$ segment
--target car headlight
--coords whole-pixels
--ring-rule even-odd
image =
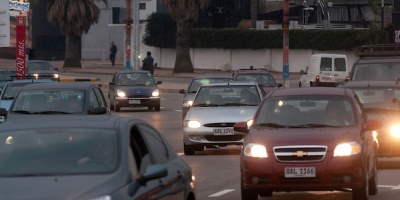
[[[120,97],[125,97],[126,96],[125,92],[121,90],[117,90],[117,95]]]
[[[201,123],[197,121],[189,120],[185,121],[184,122],[184,127],[193,128],[199,128],[201,125]]]
[[[36,73],[32,75],[37,78],[38,76],[39,78],[39,74]]]
[[[335,157],[344,156],[349,156],[359,154],[361,151],[361,146],[356,142],[351,142],[347,143],[344,143],[337,145],[334,151],[334,155]]]
[[[248,143],[244,148],[244,155],[247,156],[251,157],[266,158],[268,157],[266,147],[263,145],[252,143]]]
[[[158,97],[159,95],[159,91],[160,90],[156,89],[152,92],[152,96],[154,97]]]
[[[400,138],[400,126],[398,125],[394,125],[396,126],[392,126],[390,129],[390,133],[393,137],[398,138]]]
[[[191,106],[193,105],[193,100],[189,100],[185,102]]]
[[[248,129],[250,128],[253,123],[253,119],[251,119],[247,121],[247,125]]]
[[[112,198],[108,195],[104,195],[106,196],[103,196],[91,199],[89,200],[111,200]]]
[[[53,74],[53,78],[59,78],[59,74]]]

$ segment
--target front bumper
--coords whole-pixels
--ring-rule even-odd
[[[274,157],[262,158],[243,157],[241,154],[241,172],[243,188],[261,193],[266,190],[271,191],[320,191],[341,190],[351,188],[359,188],[362,186],[363,178],[363,167],[361,159],[361,156],[339,157],[325,157],[325,159],[319,162],[307,162],[303,163],[289,162],[278,162]],[[316,173],[316,177],[298,178],[285,178],[285,167],[315,167]]]
[[[184,143],[187,145],[238,145],[242,145],[244,141],[246,134],[241,132],[237,132],[235,131],[233,135],[215,135],[214,132],[214,128],[212,127],[202,127],[204,126],[197,128],[192,128],[184,127],[183,130],[183,135]],[[224,127],[227,128],[229,127]]]
[[[117,104],[121,107],[148,107],[159,106],[160,104],[160,97],[151,97],[133,98],[126,98],[116,97],[115,102]]]

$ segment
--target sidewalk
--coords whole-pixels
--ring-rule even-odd
[[[122,61],[116,61],[115,66],[111,66],[111,63],[107,60],[81,60],[82,68],[63,68],[63,61],[49,61],[53,66],[58,68],[61,73],[76,73],[87,74],[89,79],[94,78],[96,74],[107,74],[111,75],[118,71],[126,70],[125,66],[124,66]],[[159,68],[154,69],[154,77],[165,77],[188,78],[192,78],[196,76],[207,75],[221,75],[232,76],[233,71],[210,70],[208,69],[195,69],[193,73],[173,73],[173,69]],[[164,81],[159,87],[161,91],[166,92],[177,92],[181,89],[185,89],[188,85],[184,83],[174,82],[168,82]],[[15,60],[4,59],[0,59],[0,69],[15,69]],[[270,72],[277,81],[282,83],[283,76],[281,72]],[[300,75],[299,73],[290,73],[289,78],[292,79],[299,79]],[[109,84],[107,83],[101,83],[104,84]],[[99,81],[102,82],[102,80]]]

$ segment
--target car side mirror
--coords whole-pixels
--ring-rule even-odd
[[[162,84],[162,81],[157,81],[156,83],[157,85]]]
[[[89,111],[89,114],[98,115],[105,114],[107,113],[107,109],[104,107],[96,107]]]
[[[109,85],[114,85],[114,83],[113,82],[109,82]]]
[[[53,69],[57,71],[59,70],[56,66],[56,68]]]
[[[301,75],[306,73],[305,72],[304,70],[300,70],[300,73]]]
[[[279,83],[277,84],[278,88],[283,86],[283,84],[281,83]]]
[[[237,122],[239,123],[235,123],[234,126],[234,131],[246,133],[250,132],[249,131],[247,124],[247,122]]]
[[[2,117],[6,117],[7,115],[7,110],[4,108],[0,108],[0,116]]]
[[[181,89],[180,88],[179,93],[184,94],[185,94],[185,89]]]
[[[182,104],[182,107],[185,108],[190,108],[192,106],[188,103],[186,102]]]

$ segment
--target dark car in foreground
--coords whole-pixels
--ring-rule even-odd
[[[194,176],[189,165],[175,153],[167,141],[156,129],[149,124],[139,119],[127,118],[106,115],[84,116],[64,115],[56,118],[52,116],[41,116],[12,121],[3,124],[0,133],[0,189],[1,199],[79,199],[106,200],[121,199],[167,199],[194,200],[196,196]]]
[[[110,104],[110,110],[115,110],[115,112],[119,112],[122,107],[128,107],[133,108],[142,107],[146,107],[150,110],[160,111],[160,92],[157,86],[163,82],[161,81],[155,81],[152,75],[149,71],[141,70],[134,71],[119,71],[114,74],[111,82],[109,82],[108,96]]]
[[[32,77],[38,79],[46,79],[46,78],[58,81],[60,80],[60,75],[58,71],[58,68],[53,66],[50,62],[42,60],[28,60],[27,64],[26,65],[26,76]]]
[[[243,145],[240,155],[240,164],[241,194],[243,200],[257,199],[258,195],[263,196],[271,196],[274,191],[290,192],[295,191],[352,191],[353,200],[367,200],[369,195],[377,195],[377,159],[378,143],[374,135],[375,130],[381,126],[379,122],[367,118],[366,113],[352,90],[332,87],[321,87],[317,88],[295,88],[275,91],[268,94],[260,105],[255,115],[252,123],[242,122],[235,124],[234,130],[248,133]]]
[[[13,101],[8,111],[4,108],[0,108],[0,116],[5,117],[7,121],[13,119],[43,115],[62,115],[66,114],[83,115],[89,115],[110,114],[104,95],[98,84],[87,82],[50,82],[48,83],[40,83],[30,84],[23,87]]]
[[[217,75],[204,75],[202,76],[198,76],[193,78],[189,84],[186,90],[185,89],[181,89],[180,88],[179,93],[184,94],[184,96],[182,100],[182,120],[185,118],[187,111],[188,113],[189,107],[184,105],[187,104],[191,107],[192,104],[197,91],[202,85],[207,84],[213,83],[226,82],[233,81],[233,78],[229,76]]]
[[[257,68],[250,67],[250,68],[239,69],[235,71],[234,72],[232,76],[235,81],[252,81],[256,82],[262,86],[266,94],[267,93],[277,89],[283,86],[282,83],[276,83],[275,79],[272,75],[267,69]]]
[[[382,122],[382,128],[377,131],[377,138],[379,142],[379,150],[378,157],[400,157],[400,85],[399,81],[350,81],[338,86],[340,87],[352,89],[360,99],[369,118]]]

